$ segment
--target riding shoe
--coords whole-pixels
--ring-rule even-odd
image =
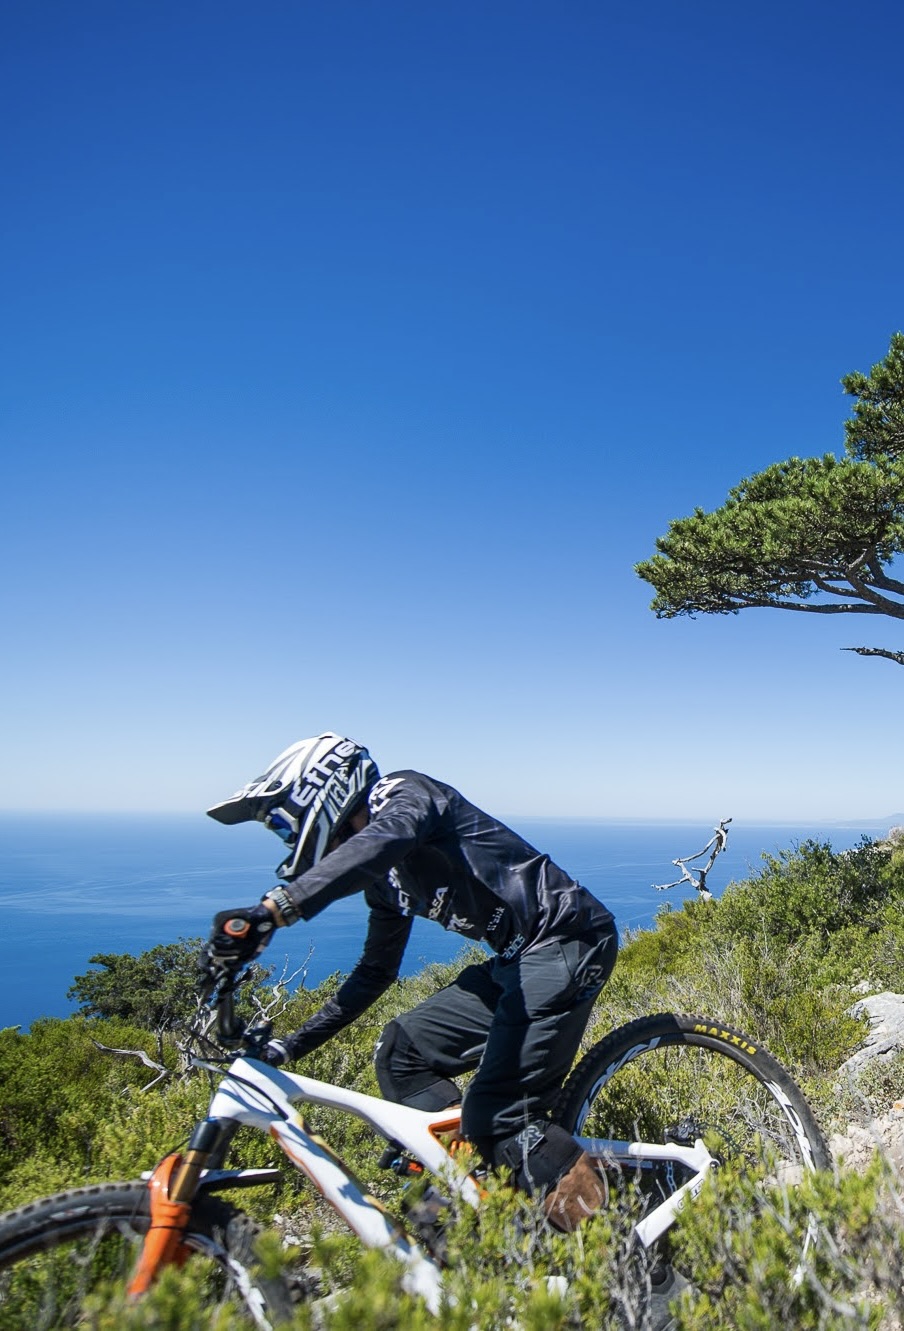
[[[670,1311],[669,1305],[686,1289],[691,1288],[690,1282],[670,1265],[661,1265],[651,1272],[650,1323],[650,1331],[674,1331],[678,1324],[677,1319]]]
[[[605,1177],[597,1168],[588,1154],[583,1152],[568,1172],[559,1179],[544,1199],[543,1206],[547,1220],[555,1228],[566,1233],[574,1232],[582,1222],[605,1206],[608,1200],[608,1185]]]

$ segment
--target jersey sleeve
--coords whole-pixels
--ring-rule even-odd
[[[284,1041],[290,1059],[294,1060],[319,1047],[348,1025],[377,1000],[396,979],[412,927],[412,918],[406,918],[377,901],[371,907],[365,944],[361,957],[335,995],[297,1031]]]
[[[427,787],[417,780],[417,774],[407,773],[380,780],[369,800],[370,820],[366,826],[329,854],[304,875],[288,882],[285,889],[303,919],[311,919],[335,901],[361,891],[382,878],[430,835],[439,816],[436,806]]]

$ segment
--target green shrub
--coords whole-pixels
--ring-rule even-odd
[[[853,851],[834,852],[828,843],[807,842],[776,857],[764,856],[765,868],[752,879],[730,885],[721,899],[715,918],[717,935],[728,943],[743,937],[767,936],[776,944],[795,945],[804,937],[827,946],[832,937],[847,926],[868,926],[872,921],[881,919],[889,899],[904,899],[904,877],[893,864],[890,851],[865,838]]]
[[[198,963],[202,939],[192,938],[159,945],[137,956],[130,954],[97,954],[89,958],[89,963],[97,968],[75,977],[66,996],[78,1003],[80,1012],[89,1018],[121,1019],[155,1032],[182,1029],[192,1022],[197,1012],[196,990],[199,978]],[[260,995],[262,983],[270,976],[270,970],[255,965],[250,985],[243,985],[238,1010],[250,1013],[249,990]]]
[[[120,1021],[92,1022],[74,1016],[68,1019],[46,1019],[35,1022],[28,1035],[11,1028],[0,1033],[0,1172],[5,1181],[15,1168],[36,1157],[51,1157],[76,1183],[95,1173],[100,1163],[99,1148],[108,1126],[119,1117],[126,1098],[148,1082],[148,1070],[135,1060],[117,1060],[99,1052],[93,1040],[115,1047],[141,1048],[149,1053],[156,1045],[152,1035]]]

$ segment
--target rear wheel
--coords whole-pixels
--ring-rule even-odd
[[[86,1301],[94,1308],[99,1300],[121,1297],[123,1283],[130,1273],[150,1221],[147,1183],[137,1181],[97,1185],[73,1190],[32,1203],[0,1217],[0,1331],[48,1331],[83,1325]],[[193,1283],[203,1288],[204,1301],[212,1308],[225,1305],[236,1310],[263,1331],[291,1317],[294,1299],[290,1285],[280,1277],[264,1277],[257,1271],[254,1246],[260,1231],[255,1223],[226,1201],[202,1194],[195,1202],[184,1242],[192,1254],[190,1265]]]
[[[776,1196],[786,1197],[809,1170],[829,1168],[832,1160],[825,1140],[805,1097],[788,1072],[760,1045],[733,1028],[706,1018],[676,1014],[660,1014],[636,1020],[618,1029],[591,1048],[569,1077],[561,1094],[556,1117],[569,1131],[582,1138],[688,1144],[702,1138],[719,1165],[739,1171],[748,1186],[747,1218],[775,1214]],[[655,1206],[692,1176],[679,1165],[640,1160],[628,1170],[615,1171],[615,1185],[629,1196],[635,1213]],[[668,1235],[650,1255],[650,1261],[669,1260],[718,1294],[712,1280],[723,1286],[731,1278],[730,1257],[690,1264],[672,1245]],[[816,1235],[815,1221],[798,1210],[787,1248],[792,1280]],[[712,1254],[722,1240],[721,1228],[708,1245]],[[698,1271],[708,1264],[710,1276],[702,1280]],[[705,1259],[706,1253],[698,1244],[697,1259]],[[606,1169],[612,1189],[613,1169]],[[596,1151],[605,1162],[605,1150]]]
[[[706,1018],[680,1014],[660,1014],[639,1019],[619,1028],[593,1047],[570,1075],[561,1096],[557,1119],[571,1131],[585,1136],[637,1138],[655,1142],[691,1139],[714,1132],[722,1137],[724,1151],[752,1162],[769,1156],[786,1181],[799,1181],[803,1170],[826,1168],[831,1162],[828,1147],[806,1099],[788,1072],[761,1046],[737,1030]]]

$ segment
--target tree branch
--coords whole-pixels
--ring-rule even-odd
[[[896,651],[880,648],[862,647],[850,647],[841,649],[865,656],[877,656],[887,658],[898,664],[904,665],[904,651]]]
[[[756,608],[778,608],[809,613],[835,614],[840,613],[875,614],[889,613],[872,604],[856,604],[848,601],[843,604],[826,604],[810,602],[794,602],[775,598],[747,596],[735,593],[728,598],[728,605],[730,609]],[[904,613],[904,607],[900,608]]]
[[[120,1049],[106,1046],[95,1040],[91,1041],[100,1051],[124,1058],[136,1058],[148,1067],[158,1073],[154,1079],[141,1088],[142,1093],[146,1092],[159,1083],[171,1076],[170,1070],[161,1063],[155,1061],[143,1050]]]
[[[872,579],[873,585],[881,588],[886,591],[892,592],[904,596],[904,583],[888,576],[874,551],[868,562]]]
[[[890,600],[876,592],[850,569],[848,573],[849,580],[854,591],[866,601],[879,608],[880,612],[891,617],[904,618],[904,605]]]
[[[840,597],[853,593],[869,605],[876,607],[878,612],[893,617],[904,618],[904,606],[879,594],[874,588],[880,585],[883,590],[904,593],[904,585],[887,578],[876,563],[875,551],[868,551],[859,556],[847,566],[843,573],[827,574],[815,561],[802,561],[802,566],[816,587],[825,594]],[[864,579],[857,571],[865,565],[869,570],[869,580]],[[843,580],[848,584],[844,587],[833,586],[834,580]],[[878,567],[879,579],[875,575]]]
[[[714,830],[714,835],[706,844],[701,851],[691,855],[674,859],[671,863],[681,869],[681,877],[669,883],[652,885],[656,891],[666,891],[685,882],[690,883],[701,895],[704,900],[712,901],[712,895],[706,886],[706,878],[717,857],[726,847],[728,835],[728,826],[732,822],[732,818],[724,818]],[[712,851],[706,865],[691,867],[694,861],[702,858],[708,851]]]
[[[804,567],[809,573],[810,579],[821,592],[839,597],[850,596],[852,588],[849,580],[843,579],[845,585],[838,587],[834,586],[830,578],[837,578],[842,579],[842,575],[825,575],[820,569],[818,565],[814,565],[812,569],[804,563]]]

